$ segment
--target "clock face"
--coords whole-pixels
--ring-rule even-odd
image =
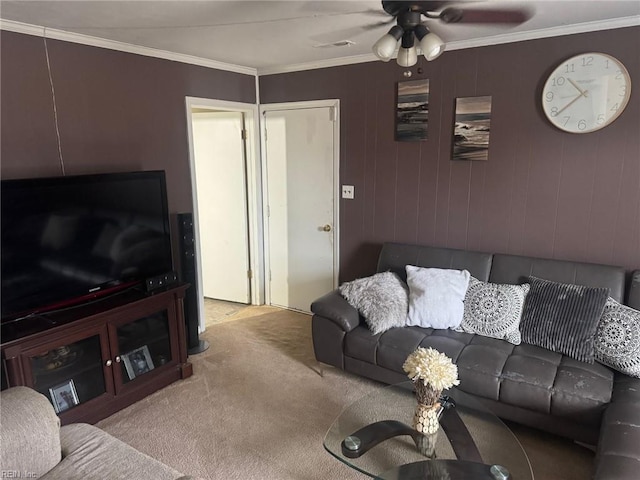
[[[613,122],[622,112],[628,103],[631,92],[631,80],[626,68],[616,59],[603,53],[585,53],[570,58],[562,63],[551,73],[544,86],[542,93],[542,107],[549,121],[559,129],[574,133],[586,133],[598,130]]]

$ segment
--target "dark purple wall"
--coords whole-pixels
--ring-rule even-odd
[[[423,59],[412,70],[411,80],[427,77],[430,81],[428,141],[404,143],[394,141],[395,83],[404,80],[403,69],[393,62],[376,62],[260,77],[261,103],[340,98],[341,118],[340,183],[355,185],[355,200],[341,200],[341,281],[373,273],[381,242],[393,241],[620,265],[630,269],[640,268],[640,27],[628,28],[447,52],[431,63]],[[541,88],[548,74],[565,58],[587,51],[607,52],[625,63],[634,83],[629,106],[613,124],[597,132],[579,135],[564,133],[549,124],[540,107]],[[455,162],[450,160],[455,97],[492,95],[489,162]]]
[[[47,40],[52,82],[54,87],[61,149],[66,175],[105,172],[160,169],[166,171],[170,212],[192,211],[192,203],[185,98],[189,96],[250,103],[256,103],[255,78],[251,76],[206,68],[165,60],[54,40]],[[0,39],[1,163],[1,178],[9,178],[61,175],[51,87],[43,38],[2,31]]]

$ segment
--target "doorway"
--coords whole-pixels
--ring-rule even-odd
[[[244,128],[244,113],[196,109],[192,109],[192,119],[196,192],[198,207],[198,222],[200,237],[200,251],[202,278],[202,292],[205,298],[240,303],[250,303],[249,264],[245,143],[243,136]]]
[[[309,313],[311,302],[337,287],[338,271],[338,206],[339,100],[329,100],[266,105],[261,107],[263,122],[263,140],[265,183],[265,224],[266,254],[265,271],[267,304]]]
[[[199,330],[204,332],[205,320],[205,297],[244,304],[263,303],[259,280],[262,274],[262,255],[259,247],[261,232],[259,217],[260,188],[257,109],[255,105],[187,97],[186,102],[194,212],[194,234],[196,246],[196,287],[199,315]]]

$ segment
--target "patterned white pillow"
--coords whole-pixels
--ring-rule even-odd
[[[598,325],[594,342],[595,352],[595,360],[630,376],[640,378],[640,311],[634,309],[621,304],[609,296]]]
[[[408,298],[409,294],[407,285],[401,280],[397,274],[388,271],[376,274],[372,276],[358,279],[344,283],[339,288],[341,295],[355,308],[361,313],[373,334],[381,333],[393,327],[401,327],[405,325],[408,309]]]
[[[529,284],[518,285],[487,283],[471,277],[464,302],[464,314],[460,329],[465,332],[505,340],[518,346],[521,342],[521,337],[519,327],[525,300],[530,288]]]

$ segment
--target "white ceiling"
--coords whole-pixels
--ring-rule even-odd
[[[394,24],[383,25],[368,29],[364,27],[389,19],[382,9],[381,1],[243,1],[166,1],[144,0],[131,1],[55,0],[0,0],[0,19],[9,21],[2,24],[17,22],[48,28],[50,32],[65,31],[255,69],[260,73],[271,73],[327,64],[348,63],[375,59],[371,53],[371,45]],[[533,10],[534,16],[523,24],[513,27],[486,25],[444,24],[436,20],[429,21],[432,30],[444,39],[449,50],[488,44],[493,44],[640,24],[640,0],[614,1],[551,0],[533,1],[493,0],[472,2],[474,8],[516,7],[527,6]],[[326,45],[347,40],[354,42],[351,46]],[[450,2],[457,6],[467,2]]]

